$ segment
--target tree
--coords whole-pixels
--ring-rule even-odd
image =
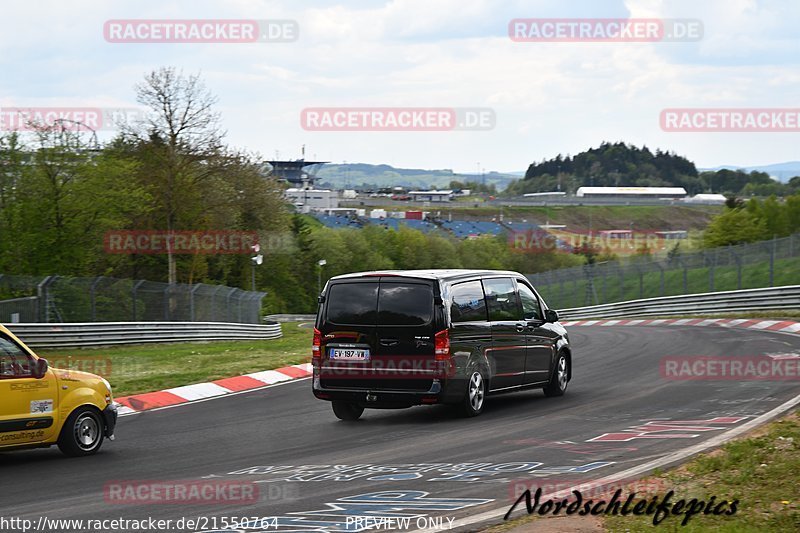
[[[149,73],[143,82],[135,87],[137,101],[150,110],[146,118],[136,123],[123,125],[123,133],[127,142],[131,143],[144,163],[142,176],[154,198],[154,214],[169,232],[196,221],[198,199],[213,190],[205,185],[218,175],[224,165],[222,140],[224,136],[219,124],[219,115],[212,110],[216,100],[196,74],[187,76],[173,68],[160,68]],[[175,255],[168,249],[168,282],[174,284],[177,277]]]
[[[713,219],[706,230],[703,237],[703,246],[708,247],[715,247],[740,244],[767,239],[766,226],[763,221],[747,209],[729,209]]]

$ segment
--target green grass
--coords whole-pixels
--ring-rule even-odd
[[[769,263],[760,263],[750,265],[743,265],[741,287],[739,287],[737,268],[732,266],[718,267],[714,268],[714,283],[711,287],[709,267],[687,270],[686,291],[684,291],[683,271],[679,269],[665,271],[663,293],[661,289],[661,277],[659,272],[648,272],[639,277],[633,269],[627,269],[621,284],[619,276],[607,276],[604,283],[602,275],[594,278],[594,286],[598,304],[666,296],[765,287],[769,286]],[[563,284],[537,285],[537,288],[548,303],[554,307],[563,309],[594,304],[594,301],[586,302],[586,279],[577,278]],[[776,286],[800,284],[800,257],[776,260],[773,285]]]
[[[65,350],[38,350],[38,354],[48,359],[54,367],[88,371],[100,374],[107,378],[111,384],[116,397],[203,382],[296,364],[310,361],[312,328],[299,328],[296,323],[282,324],[283,337],[275,340],[234,341],[222,342],[163,344],[156,344]]]
[[[681,527],[677,517],[669,517],[657,528],[662,531],[701,532],[715,531],[728,532],[777,532],[800,531],[800,486],[797,482],[800,474],[800,419],[796,413],[772,423],[748,437],[730,442],[717,451],[702,455],[680,468],[657,477],[668,487],[672,487],[677,498],[705,500],[716,494],[717,499],[739,500],[737,513],[731,516],[697,515],[690,520],[687,526]],[[653,531],[652,517],[606,517],[605,528],[611,531]]]

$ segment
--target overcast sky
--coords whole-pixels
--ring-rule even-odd
[[[296,158],[305,143],[307,158],[423,168],[451,168],[458,172],[524,170],[530,162],[583,150],[608,139],[674,151],[705,167],[727,164],[747,166],[800,159],[798,133],[679,133],[661,131],[658,117],[663,108],[709,107],[752,108],[800,108],[800,3],[795,0],[655,0],[499,1],[478,0],[316,1],[288,0],[182,1],[32,0],[25,2],[3,2],[3,30],[0,34],[0,107],[54,106],[135,107],[133,86],[150,69],[172,65],[190,73],[199,72],[217,97],[229,143],[271,157]],[[301,110],[311,107],[398,107],[490,107],[496,114],[496,125],[490,131],[400,132],[314,132],[301,128]],[[107,43],[103,26],[108,19],[292,19],[300,26],[299,39],[291,43],[179,44]],[[693,42],[513,42],[508,35],[508,22],[514,18],[689,18],[703,21],[703,39]]]

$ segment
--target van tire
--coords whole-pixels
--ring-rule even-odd
[[[333,400],[332,405],[333,411],[337,418],[346,421],[354,421],[358,420],[364,411],[364,407],[355,403],[338,400]]]
[[[60,432],[57,444],[60,450],[66,455],[73,457],[87,456],[96,453],[100,448],[104,440],[105,426],[101,415],[96,408],[88,406],[82,406],[73,411],[68,417]]]
[[[467,417],[472,417],[477,416],[482,412],[486,397],[487,385],[485,375],[480,369],[473,369],[469,374],[464,399],[462,405],[463,414]]]
[[[555,366],[549,382],[543,389],[545,396],[552,397],[563,396],[566,391],[567,387],[570,370],[570,359],[565,352],[560,352],[557,357]]]

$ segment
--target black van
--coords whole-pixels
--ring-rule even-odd
[[[486,394],[541,387],[547,396],[563,396],[572,373],[571,352],[566,331],[559,323],[556,311],[549,309],[525,277],[516,272],[483,270],[407,270],[355,273],[331,278],[320,296],[312,347],[313,391],[316,398],[331,401],[335,415],[342,420],[357,420],[366,408],[401,408],[424,404],[458,404],[468,417],[477,415],[482,411]]]

